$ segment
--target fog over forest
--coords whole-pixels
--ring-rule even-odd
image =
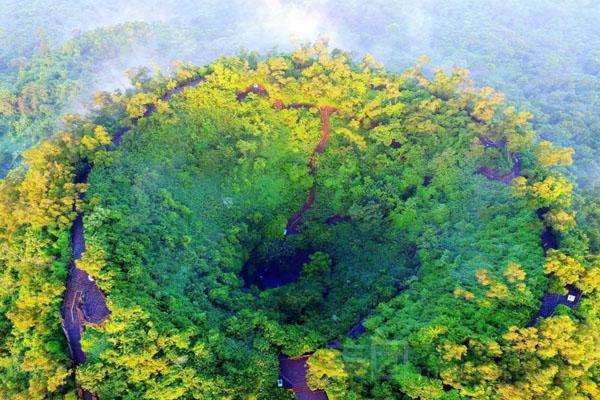
[[[579,175],[590,178],[600,172],[593,148],[598,142],[587,132],[600,129],[593,111],[600,107],[598,95],[592,93],[600,84],[600,4],[591,0],[549,1],[487,0],[349,1],[342,3],[327,0],[307,1],[259,0],[255,1],[198,1],[183,0],[113,1],[40,1],[30,2],[1,0],[0,20],[0,66],[5,72],[10,61],[21,56],[29,57],[34,54],[38,45],[38,30],[43,29],[53,49],[69,40],[102,28],[109,28],[128,22],[147,22],[153,27],[147,34],[130,42],[130,51],[97,61],[90,85],[88,81],[81,102],[95,90],[110,90],[122,87],[128,82],[124,72],[134,67],[155,65],[166,66],[175,59],[204,64],[226,54],[235,54],[243,50],[264,52],[290,49],[295,44],[327,37],[332,45],[360,58],[365,53],[371,53],[389,69],[400,70],[414,64],[421,55],[429,56],[433,66],[468,68],[479,86],[490,85],[507,93],[512,103],[521,104],[536,115],[537,128],[542,135],[563,144],[573,144],[586,165],[579,165]]]

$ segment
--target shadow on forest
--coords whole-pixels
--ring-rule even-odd
[[[311,249],[296,249],[287,247],[271,252],[255,249],[252,253],[249,260],[244,266],[242,272],[242,277],[244,281],[244,286],[248,288],[255,286],[262,290],[276,288],[294,282],[299,278],[305,264],[309,262],[309,256],[315,251]]]

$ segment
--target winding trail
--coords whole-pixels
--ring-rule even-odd
[[[511,183],[513,179],[521,176],[521,161],[519,155],[516,153],[510,153],[510,157],[513,165],[510,173],[502,174],[495,170],[488,167],[483,167],[479,168],[477,172],[482,175],[491,180],[499,181],[507,185]],[[506,141],[494,142],[487,138],[483,137],[484,138],[480,138],[480,143],[487,148],[491,147],[501,149],[506,145]]]
[[[332,107],[325,106],[320,108],[321,127],[321,137],[320,141],[314,150],[308,164],[310,174],[313,178],[313,184],[311,188],[307,199],[300,209],[289,218],[286,228],[286,234],[289,235],[299,234],[300,232],[298,227],[305,213],[310,209],[314,202],[316,189],[316,165],[318,156],[324,152],[330,137],[331,130],[330,121],[330,116],[339,110]]]
[[[328,400],[326,392],[322,390],[313,391],[309,387],[307,381],[308,365],[307,361],[310,355],[293,358],[280,354],[279,359],[279,375],[284,387],[293,391],[297,400]],[[330,118],[332,114],[339,112],[336,108],[329,106],[324,106],[319,108],[321,123],[321,134],[320,141],[314,149],[308,164],[309,173],[313,178],[313,183],[306,200],[299,210],[290,217],[286,226],[285,235],[300,234],[299,225],[304,215],[312,206],[315,200],[317,162],[319,155],[325,151],[331,132]],[[254,84],[244,90],[236,92],[236,98],[240,101],[244,100],[250,93],[260,96],[268,96],[268,92],[262,85]],[[303,103],[295,103],[287,105],[280,99],[275,99],[272,108],[279,111],[286,109],[308,109],[314,107],[314,105]]]
[[[321,137],[319,143],[315,148],[308,163],[309,173],[313,178],[313,184],[306,200],[299,210],[294,213],[288,220],[284,234],[288,235],[300,234],[299,225],[305,213],[311,208],[315,201],[316,185],[316,167],[318,156],[324,152],[330,137],[331,131],[330,118],[332,114],[339,113],[339,109],[329,106],[321,106],[319,110],[321,122]],[[251,94],[259,96],[269,96],[269,93],[265,87],[256,83],[236,92],[236,97],[238,101],[244,100]],[[305,103],[293,103],[286,105],[283,100],[274,98],[272,108],[279,111],[286,109],[309,109],[317,106],[313,104]],[[334,216],[330,221],[325,223],[332,224],[349,221],[344,217],[335,220]]]
[[[308,164],[310,174],[313,178],[313,183],[306,201],[299,210],[290,217],[286,226],[285,234],[290,235],[299,234],[300,231],[298,227],[304,215],[311,207],[315,201],[316,185],[316,173],[318,156],[325,151],[331,133],[330,116],[334,113],[339,112],[336,108],[325,106],[319,109],[321,121],[321,137],[311,156],[310,160]],[[327,394],[321,390],[314,391],[309,388],[307,381],[308,365],[307,361],[310,355],[303,356],[298,358],[290,358],[280,355],[280,377],[286,383],[286,387],[293,390],[297,400],[324,400],[328,399]],[[281,100],[276,100],[273,107],[279,110],[286,108],[284,104]],[[299,104],[292,104],[289,108],[307,108],[311,107],[310,105],[297,103]]]
[[[81,337],[87,325],[101,326],[110,315],[105,296],[97,285],[94,279],[85,271],[76,266],[76,262],[81,259],[82,255],[86,250],[83,219],[85,214],[81,211],[77,215],[72,225],[70,242],[72,250],[72,255],[61,314],[61,321],[73,361],[74,368],[86,362],[86,355],[81,346]],[[122,128],[113,135],[113,145],[116,150],[120,145],[124,134],[136,127],[140,119],[148,117],[156,111],[156,107],[152,104],[147,110],[142,117],[132,120],[132,127]],[[160,100],[169,101],[172,96],[181,92],[184,88],[195,86],[206,80],[203,77],[186,82],[175,88],[167,91]],[[87,183],[92,166],[88,163],[76,179],[74,183]],[[79,399],[90,400],[98,398],[88,391],[77,385],[77,394]],[[85,195],[81,194],[80,199],[84,199]]]
[[[566,285],[567,294],[563,295],[549,292],[545,292],[539,309],[534,315],[527,326],[530,327],[535,326],[540,318],[546,318],[553,315],[558,305],[565,305],[574,310],[577,309],[582,296],[581,290],[573,285]],[[481,167],[476,171],[490,180],[499,181],[509,186],[513,179],[521,175],[521,161],[517,153],[510,153],[513,164],[511,172],[507,174],[502,174],[488,167]],[[556,238],[556,233],[549,227],[545,226],[540,235],[542,245],[545,256],[549,250],[558,248],[558,242]],[[486,137],[482,137],[479,142],[486,148],[494,147],[492,148],[504,149],[506,145],[506,140],[495,142]],[[549,210],[540,209],[535,212],[539,219],[544,223],[544,215]]]

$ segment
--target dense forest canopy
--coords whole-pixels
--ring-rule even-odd
[[[95,395],[101,399],[291,399],[298,390],[326,395],[330,399],[591,399],[599,398],[600,332],[597,301],[600,287],[600,204],[598,196],[598,87],[600,76],[598,6],[589,2],[422,1],[409,5],[349,1],[343,7],[328,1],[208,2],[201,7],[188,0],[137,2],[30,2],[17,8],[16,2],[0,1],[7,11],[0,13],[0,226],[0,399],[72,399]],[[305,389],[279,389],[282,358],[294,360],[306,359]],[[287,33],[313,41],[289,46]],[[123,81],[126,68],[154,64],[159,66],[130,70]],[[320,31],[331,39],[312,37]],[[263,54],[241,48],[265,49]]]

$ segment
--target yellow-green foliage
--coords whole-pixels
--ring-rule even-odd
[[[504,96],[488,86],[476,91],[465,70],[437,71],[428,79],[423,63],[401,75],[386,72],[371,56],[358,65],[320,40],[286,55],[225,57],[201,69],[180,63],[173,76],[133,74],[134,92],[97,95],[98,110],[87,118],[67,117],[65,130],[25,153],[25,164],[0,183],[0,397],[38,399],[73,395],[68,352],[60,327],[59,310],[69,259],[69,229],[77,211],[83,211],[87,250],[76,264],[93,276],[106,295],[112,316],[100,326],[88,327],[81,341],[89,360],[77,369],[77,382],[103,398],[169,399],[274,399],[284,395],[275,387],[279,352],[295,357],[309,352],[309,387],[326,391],[330,399],[409,398],[593,398],[597,395],[598,321],[594,304],[598,288],[598,261],[587,250],[573,210],[573,185],[565,176],[546,167],[569,165],[573,151],[535,142],[529,114],[506,105]],[[552,274],[553,286],[578,285],[587,293],[578,313],[567,310],[525,329],[547,285],[543,273]],[[295,282],[261,291],[247,281],[251,262],[287,269],[305,252]],[[511,169],[516,151],[529,178],[517,177],[509,187],[476,175],[480,167]],[[543,208],[545,222],[562,235],[563,246],[544,257],[539,238],[542,225],[534,211]],[[342,351],[324,347],[331,338],[342,338],[363,315],[366,332],[358,341],[345,340]],[[299,218],[300,235],[282,238],[290,218],[305,205],[312,189],[315,203]],[[33,113],[44,95],[34,87],[28,89],[28,106]],[[11,113],[12,97],[0,93],[0,114]],[[332,134],[322,152],[314,153],[329,122]],[[113,152],[111,141],[115,132],[125,133],[121,148]],[[479,140],[507,143],[486,150]],[[76,183],[89,167],[89,183]],[[169,97],[170,90],[196,82]]]

